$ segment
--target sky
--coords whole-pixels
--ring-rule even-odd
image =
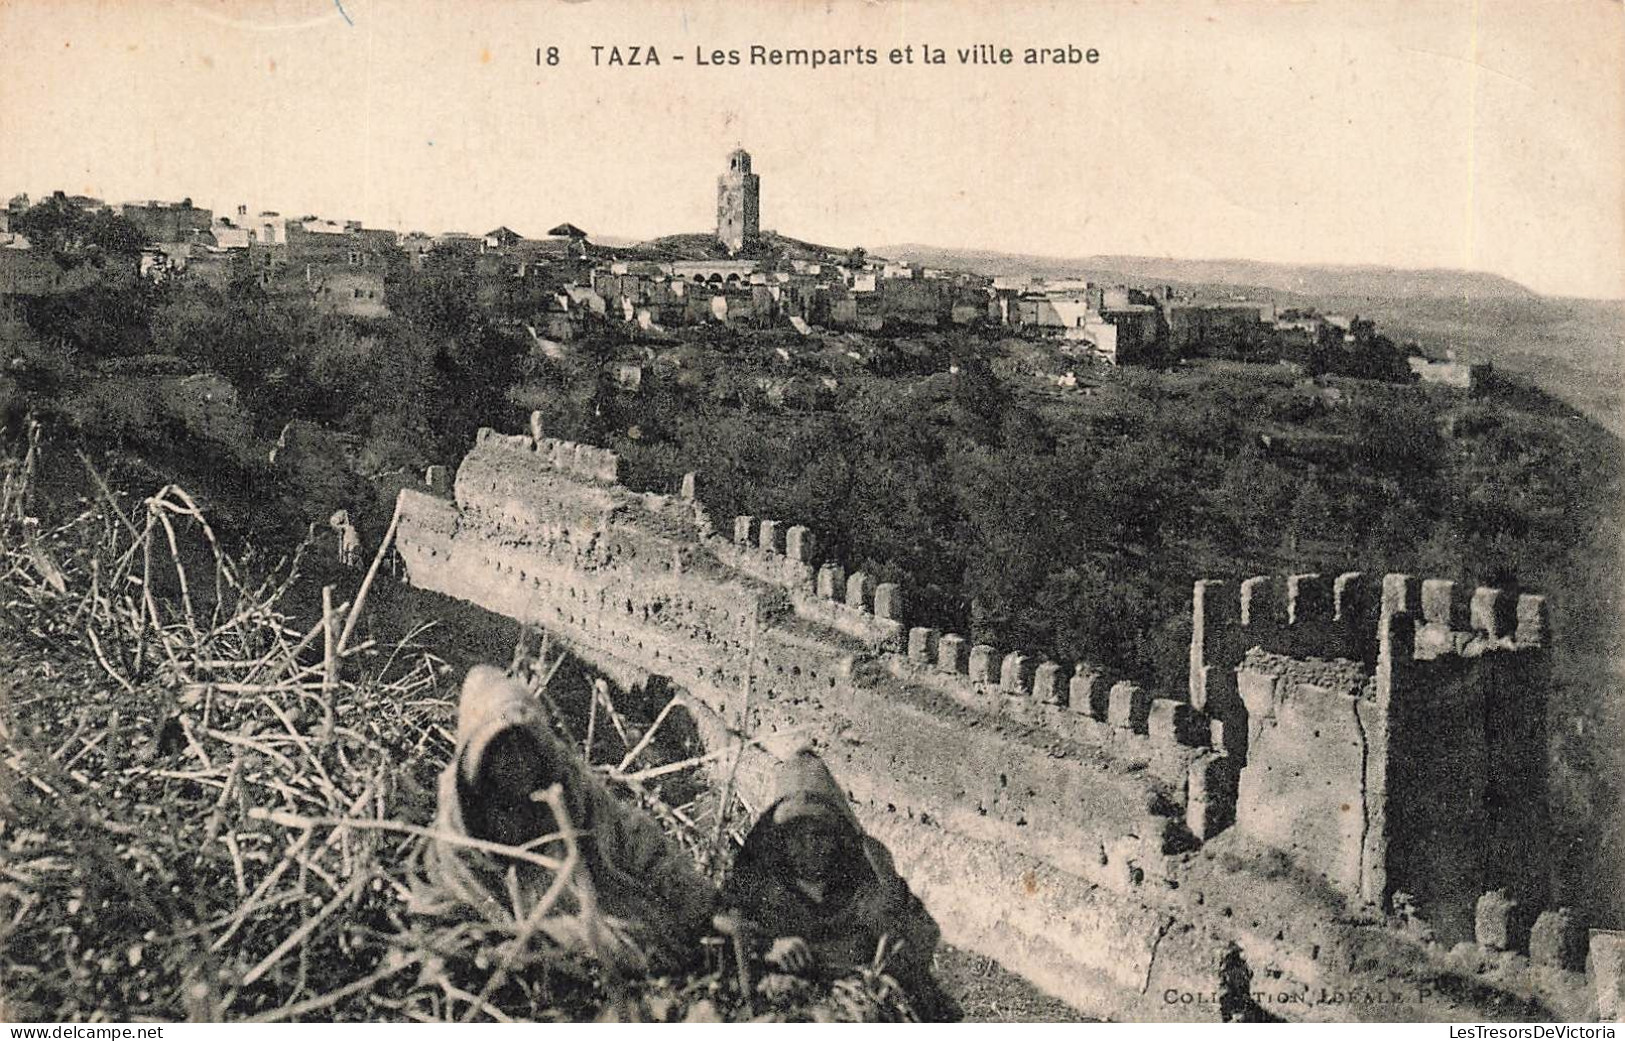
[[[0,193],[66,191],[115,200],[188,197],[227,214],[239,205],[403,229],[485,231],[502,223],[534,236],[565,220],[607,237],[643,237],[715,227],[716,178],[733,146],[749,148],[762,179],[762,227],[831,246],[913,243],[1063,256],[1110,254],[1477,269],[1503,275],[1547,294],[1625,298],[1625,9],[1618,0],[1159,0],[1079,2],[888,0],[418,2],[414,0],[0,0]],[[878,63],[817,68],[750,65],[748,48],[873,48]],[[1096,48],[1096,64],[1025,65],[1026,47]],[[654,48],[661,65],[594,65],[592,45]],[[960,65],[956,49],[982,43],[1013,49],[1011,65]],[[741,65],[698,65],[696,51],[740,50]],[[923,63],[925,45],[944,48],[947,64]],[[892,48],[912,47],[913,63],[890,63]],[[537,64],[546,47],[558,47],[558,65]]]

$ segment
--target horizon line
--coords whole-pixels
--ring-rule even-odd
[[[1376,271],[1475,275],[1499,279],[1535,297],[1546,300],[1567,300],[1602,303],[1625,303],[1625,286],[1617,296],[1591,296],[1578,294],[1544,292],[1511,276],[1487,269],[1436,265],[1416,266],[1391,262],[1320,260],[1280,260],[1241,256],[1184,256],[1167,253],[1158,254],[1113,252],[1066,255],[1043,252],[1030,252],[999,246],[975,245],[949,245],[911,240],[878,244],[873,250],[919,249],[961,253],[978,252],[1013,259],[1073,264],[1094,260],[1130,260],[1201,264],[1253,264],[1284,268],[1316,268],[1350,271]],[[662,238],[714,234],[708,230],[668,232],[645,237],[606,232],[601,237],[634,246],[646,245]],[[385,221],[374,224],[363,223],[363,227],[405,234],[419,232],[432,236],[458,233],[479,236],[484,232],[465,232],[459,228],[443,228],[436,232],[425,232],[402,221]],[[102,199],[103,204],[116,207],[154,203],[176,204],[189,199],[197,207],[197,196],[184,194],[172,199],[149,196],[115,201]],[[32,205],[52,198],[58,191],[70,197],[78,195],[56,187],[31,200]],[[772,229],[763,232],[811,245],[819,243]],[[209,208],[214,218],[234,218],[236,205],[224,210]],[[348,218],[332,218],[312,213],[297,216],[341,223]],[[850,246],[824,246],[830,249],[871,249],[859,244]],[[289,216],[289,212],[262,209],[258,212]],[[500,220],[492,229],[512,226]],[[6,196],[25,195],[24,190]],[[1190,281],[1176,278],[1171,281]]]

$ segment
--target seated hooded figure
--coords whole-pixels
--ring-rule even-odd
[[[708,934],[716,895],[712,884],[699,874],[688,854],[668,838],[655,820],[638,807],[615,797],[572,748],[552,733],[544,706],[520,681],[483,664],[469,671],[460,698],[456,752],[440,779],[437,831],[501,847],[522,847],[557,859],[561,842],[551,840],[566,822],[576,833],[579,855],[569,879],[537,863],[460,841],[437,841],[428,849],[429,887],[417,893],[416,910],[426,913],[472,912],[489,921],[517,927],[534,912],[541,915],[535,930],[562,947],[593,958],[618,975],[668,972],[703,957],[702,938]],[[536,794],[559,784],[565,823]]]
[[[809,749],[801,749],[779,768],[775,799],[748,833],[723,892],[723,903],[747,921],[756,935],[773,938],[765,959],[777,969],[830,982],[872,962],[885,938],[885,971],[900,984],[922,1019],[952,1018],[951,1008],[929,972],[940,933],[934,920],[897,872],[885,846],[862,831],[844,794],[821,759]]]

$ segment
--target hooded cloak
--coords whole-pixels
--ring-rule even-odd
[[[940,935],[937,924],[897,872],[886,846],[863,832],[844,793],[820,758],[808,748],[787,759],[777,772],[774,799],[748,834],[723,893],[724,904],[737,909],[759,932],[775,937],[802,937],[812,950],[820,976],[832,980],[874,961],[883,936],[889,947],[884,969],[918,1002],[926,995],[938,993],[929,969]],[[817,898],[798,882],[782,848],[785,829],[807,820],[821,821],[836,837],[838,851],[835,866]]]
[[[465,684],[460,707],[457,753],[440,777],[436,830],[513,845],[558,831],[550,809],[527,798],[529,792],[558,783],[580,853],[567,884],[549,897],[558,873],[533,863],[448,842],[433,842],[428,851],[429,874],[440,894],[489,921],[518,925],[547,897],[554,901],[536,929],[563,947],[591,957],[626,974],[667,971],[700,959],[716,899],[715,889],[696,869],[690,857],[641,809],[614,796],[583,762],[578,753],[552,734],[541,705],[519,685],[492,668],[476,667]],[[544,856],[562,858],[564,843],[551,841],[531,850]],[[421,894],[419,911],[442,911],[429,894]],[[511,891],[507,879],[511,870],[518,885]]]

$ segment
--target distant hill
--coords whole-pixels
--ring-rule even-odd
[[[1539,295],[1519,283],[1488,273],[1443,269],[1414,270],[1362,265],[1358,266],[1284,264],[1245,260],[1206,260],[1121,256],[1061,258],[905,244],[877,247],[877,253],[929,266],[965,269],[993,275],[1082,276],[1100,281],[1165,282],[1186,285],[1218,285],[1262,289],[1305,296],[1374,297],[1397,299],[1416,297],[1533,298]]]

